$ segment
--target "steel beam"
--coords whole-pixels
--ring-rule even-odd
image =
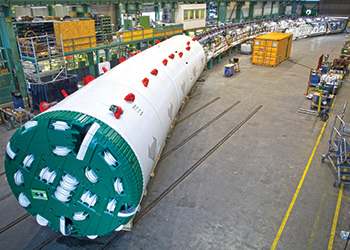
[[[249,9],[248,20],[253,20],[254,18],[254,8],[257,3],[258,2],[250,2],[249,5]]]
[[[0,9],[0,18],[1,34],[3,45],[7,50],[8,56],[8,60],[12,63],[11,68],[15,69],[15,74],[19,88],[22,94],[22,96],[26,96],[27,91],[26,90],[26,84],[18,50],[13,24],[11,19],[12,15],[12,11],[10,7],[1,6]]]
[[[91,76],[97,77],[97,75],[95,71],[94,56],[92,51],[88,53],[87,52],[89,64],[89,69],[90,75],[93,75]]]
[[[298,3],[296,2],[295,1],[292,5],[292,14],[296,14],[297,7]]]
[[[115,5],[116,15],[116,31],[118,31],[122,26],[122,20],[121,15],[122,5],[120,2],[119,4],[117,3],[115,4],[113,5]]]
[[[245,5],[245,2],[237,2],[236,17],[235,23],[236,22],[240,22],[241,19],[243,15],[242,7]]]
[[[264,16],[264,11],[267,4],[267,3],[265,0],[262,5],[262,9],[261,18],[265,17]]]
[[[272,2],[271,3],[271,9],[270,14],[270,18],[273,17],[273,9],[276,2],[274,1]]]
[[[175,23],[175,11],[178,7],[178,3],[172,3],[172,23]]]
[[[220,22],[226,23],[226,16],[227,12],[226,3],[220,2],[219,1],[218,8],[218,22],[219,22],[222,23]]]
[[[89,13],[91,12],[90,4],[82,4],[83,9],[84,17],[89,17]]]
[[[279,3],[279,8],[278,15],[280,16],[284,16],[285,15],[286,3],[282,2]]]
[[[56,16],[55,10],[55,6],[54,5],[51,5],[47,6],[49,14],[49,16]]]
[[[160,19],[160,7],[161,9],[160,3],[155,3],[154,9],[155,11],[155,21],[159,21]]]
[[[153,3],[156,1],[152,0],[0,0],[0,6],[7,6],[18,5],[23,6],[28,5],[28,4],[37,6],[50,5],[60,4],[67,5],[79,5],[88,4],[86,5],[95,4],[108,4],[113,3],[117,4],[122,3],[122,4],[127,3],[131,4],[130,3],[134,4],[139,3]],[[204,3],[208,1],[202,0],[189,0],[188,3]],[[163,0],[159,2],[166,3],[178,3],[178,1],[172,0]],[[231,0],[222,0],[220,1],[216,1],[219,2],[229,3],[233,1]]]

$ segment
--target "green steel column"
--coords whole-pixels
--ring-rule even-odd
[[[89,64],[89,69],[90,75],[91,75],[95,77],[97,76],[96,71],[95,73],[95,68],[94,59],[93,52],[89,52],[88,54],[87,52]]]
[[[253,20],[254,18],[254,6],[258,3],[256,2],[250,2],[249,5],[249,9],[248,20]]]
[[[286,3],[282,2],[284,3],[280,2],[279,4],[279,8],[278,15],[280,16],[284,16],[285,14]]]
[[[208,68],[208,69],[212,69],[213,65],[213,58],[211,58],[207,64]]]
[[[261,20],[264,16],[264,12],[267,2],[263,2],[262,5]]]
[[[142,4],[138,3],[136,3],[135,14],[135,16],[140,15],[138,14],[142,13]]]
[[[270,18],[274,17],[273,16],[273,9],[276,2],[271,2],[271,5]]]
[[[135,17],[138,11],[138,4],[130,3],[125,3],[125,12],[128,14],[135,14]]]
[[[100,50],[96,50],[95,52],[96,56],[97,66],[98,66],[100,62],[99,51]],[[100,76],[99,70],[98,69],[96,73],[96,70],[95,73],[96,77]]]
[[[172,6],[172,23],[175,23],[175,12],[178,7],[178,3],[173,3]]]
[[[89,17],[89,14],[91,11],[90,5],[86,4],[82,4],[83,9],[84,17]]]
[[[292,15],[295,15],[296,13],[298,3],[296,2],[295,1],[292,5]]]
[[[155,3],[155,7],[154,5],[155,11],[155,21],[159,21],[160,19],[160,6],[161,8],[160,3]]]
[[[220,25],[222,23],[220,22],[226,23],[226,16],[227,12],[226,3],[222,2],[219,2],[218,5],[218,21]]]
[[[110,58],[109,57],[109,49],[105,49],[104,52],[105,50],[106,61],[108,62]]]
[[[50,5],[46,7],[48,7],[49,16],[56,16],[55,10],[55,6],[54,5]]]
[[[238,22],[239,23],[243,15],[242,7],[243,7],[245,3],[243,2],[237,2],[237,3],[236,7],[237,5],[236,15],[235,22]]]
[[[11,68],[15,69],[19,86],[19,90],[22,92],[22,96],[26,96],[27,91],[26,90],[26,84],[18,50],[13,24],[11,19],[12,15],[11,8],[6,6],[0,6],[0,15],[1,37],[3,42],[3,46],[7,49],[9,60],[12,64]]]
[[[117,3],[115,4],[116,16],[116,30],[118,31],[122,26],[122,20],[121,15],[122,5],[120,2],[119,4]]]

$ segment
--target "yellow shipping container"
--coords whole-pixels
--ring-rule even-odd
[[[74,42],[75,50],[88,49],[86,48],[96,47],[95,26],[94,20],[81,20],[77,21],[72,21],[54,22],[54,27],[55,37],[62,37],[63,43],[64,51],[67,52],[73,51],[73,38]]]
[[[291,48],[292,44],[292,34],[282,33],[269,33],[264,35],[254,38],[254,43],[252,57],[252,64],[271,66],[275,67],[286,59],[290,57]]]

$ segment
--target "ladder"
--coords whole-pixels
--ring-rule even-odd
[[[349,124],[345,123],[343,119],[346,109],[347,103],[346,101],[341,116],[337,115],[335,118],[330,136],[328,149],[327,154],[322,156],[322,161],[328,159],[333,167],[337,174],[337,180],[335,180],[334,185],[339,184],[350,184],[350,128]]]

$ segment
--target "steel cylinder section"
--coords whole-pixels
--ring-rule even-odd
[[[152,47],[138,54],[114,68],[45,112],[39,115],[17,130],[9,142],[5,159],[5,165],[8,181],[16,198],[23,207],[32,215],[36,217],[39,224],[49,226],[64,235],[87,236],[91,238],[108,234],[128,223],[138,209],[144,190],[148,182],[170,128],[183,101],[203,70],[205,62],[204,51],[199,43],[186,36],[176,36]],[[163,60],[171,54],[175,55],[165,66]],[[191,49],[185,50],[189,41]],[[146,87],[143,79],[148,79]],[[156,69],[158,74],[151,74]]]

